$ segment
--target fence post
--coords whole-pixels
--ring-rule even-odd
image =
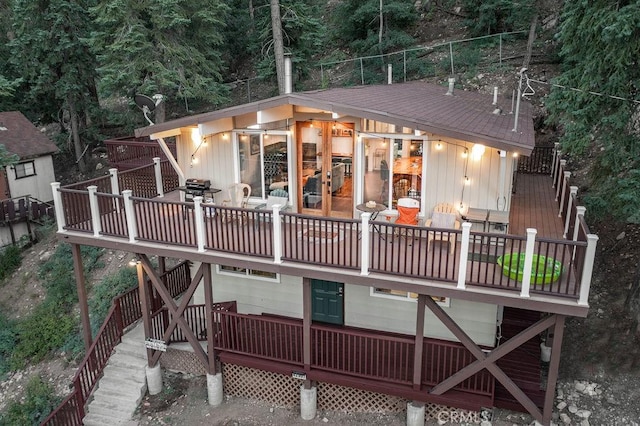
[[[115,195],[119,195],[120,193],[119,189],[118,174],[118,169],[116,168],[111,168],[109,169],[111,188],[111,193]]]
[[[122,193],[124,202],[125,212],[125,216],[127,221],[127,225],[129,237],[129,242],[134,243],[137,237],[137,226],[133,201],[131,200],[132,192],[131,190],[123,190]]]
[[[459,265],[458,278],[457,288],[463,290],[465,289],[466,273],[467,267],[468,253],[470,242],[470,232],[472,225],[470,222],[463,222],[462,227],[462,231],[461,248]]]
[[[563,173],[566,166],[566,160],[560,160],[560,164],[557,175],[556,180],[556,194],[555,201],[559,201],[558,200],[560,196],[560,191],[562,187],[563,184],[562,179]]]
[[[560,152],[558,148],[560,144],[557,142],[555,143],[554,144],[554,148],[552,161],[551,172],[552,182],[553,182],[554,177],[555,175],[555,171],[558,164],[558,160]],[[553,188],[554,183],[551,184]]]
[[[588,297],[589,295],[596,248],[598,239],[598,236],[594,234],[587,234],[587,245],[582,273],[579,298],[578,303],[580,305],[588,305]]]
[[[565,170],[564,175],[562,181],[561,189],[561,193],[559,201],[559,210],[558,217],[562,217],[562,215],[564,212],[564,203],[563,201],[566,194],[566,191],[570,176],[571,176],[571,172]]]
[[[97,186],[93,185],[87,187],[89,199],[91,218],[93,233],[94,237],[99,237],[102,230],[101,227],[100,214],[96,192],[97,192]]]
[[[280,210],[281,206],[276,204],[272,208],[273,213],[272,217],[273,235],[273,245],[274,263],[281,264],[282,262],[283,243],[282,234],[282,228]]]
[[[364,85],[364,76],[363,65],[363,61],[361,57],[360,60],[360,66],[361,80],[361,84]]]
[[[582,206],[577,206],[576,209],[576,218],[574,226],[573,235],[572,240],[575,241],[577,240],[580,227],[579,217],[583,217],[585,215],[586,211],[586,207]]]
[[[570,186],[570,193],[568,202],[564,229],[563,236],[566,240],[568,234],[572,208],[573,204],[573,199],[577,196],[578,188],[577,186]]]
[[[371,216],[371,213],[365,212],[361,214],[361,233],[360,231],[361,239],[361,275],[369,275],[370,251],[370,241],[369,224]]]
[[[451,71],[451,72],[452,77],[455,73],[454,68],[454,63],[452,46],[452,42],[449,42],[450,55]]]
[[[53,197],[56,220],[57,224],[58,232],[65,232],[64,228],[66,224],[63,207],[61,194],[59,190],[61,185],[59,182],[52,182],[51,184]]]
[[[502,63],[502,33],[500,33],[499,38],[499,64],[501,67]]]
[[[205,241],[204,222],[204,217],[202,208],[202,204],[203,196],[195,196],[193,199],[194,204],[195,222],[195,231],[197,244],[197,248],[198,252],[204,252]]]
[[[530,297],[529,291],[530,289],[531,274],[533,265],[533,259],[535,244],[535,239],[537,232],[537,230],[533,228],[527,228],[527,239],[525,249],[525,258],[523,271],[522,284],[520,297]],[[512,258],[510,266],[514,263]]]
[[[403,50],[403,68],[404,82],[408,81],[407,80],[407,63],[406,54],[406,50]]]
[[[162,174],[161,167],[161,160],[158,156],[153,158],[154,166],[155,178],[157,193],[160,198],[164,197],[163,184]]]

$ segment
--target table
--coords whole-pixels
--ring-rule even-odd
[[[485,209],[473,208],[469,207],[466,214],[462,216],[464,220],[475,223],[482,223],[482,232],[486,232],[487,223],[489,215],[489,210]]]
[[[201,196],[205,198],[209,198],[214,199],[215,195],[223,190],[216,188],[210,188],[202,190],[194,189],[189,189],[185,186],[179,186],[177,189],[185,193],[185,200],[192,200],[196,196]],[[209,197],[206,197],[208,193]]]
[[[372,225],[372,229],[377,232],[384,241],[386,239],[382,235],[381,229],[376,225],[375,220],[380,212],[385,210],[388,208],[384,204],[378,203],[374,206],[371,207],[366,204],[367,203],[357,204],[356,209],[360,211],[365,212],[371,213],[371,217],[370,220]]]

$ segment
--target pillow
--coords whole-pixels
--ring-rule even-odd
[[[432,215],[432,221],[431,223],[432,227],[439,228],[452,229],[455,227],[456,215],[451,213],[435,212]]]

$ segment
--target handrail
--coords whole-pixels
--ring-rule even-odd
[[[137,286],[114,298],[104,321],[87,353],[81,362],[73,379],[73,392],[63,400],[61,404],[42,422],[41,426],[47,425],[58,426],[77,426],[82,425],[82,420],[85,414],[84,407],[88,398],[93,391],[114,348],[121,340],[124,330],[134,322],[142,317],[139,300],[139,291]],[[184,261],[164,273],[161,277],[165,277],[189,268],[188,261]],[[133,321],[130,315],[123,319],[123,309],[129,313],[138,311],[137,317]],[[175,297],[185,291],[190,279],[186,286],[172,288],[180,293],[171,295]],[[130,306],[123,306],[128,301]],[[130,297],[137,294],[138,297]]]

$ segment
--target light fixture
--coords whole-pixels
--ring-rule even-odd
[[[134,267],[141,262],[140,261],[137,257],[134,256],[128,263],[128,264],[130,267]]]
[[[228,139],[228,135],[225,131],[222,135],[223,140],[227,140]]]
[[[435,149],[438,150],[442,150],[443,148],[443,144],[439,141],[438,141],[435,146]]]
[[[202,140],[199,128],[194,128],[191,133],[191,138],[194,144],[198,146],[202,143]]]
[[[513,158],[518,158],[519,154],[516,152],[513,153]]]
[[[468,158],[468,148],[465,147],[464,151],[462,152],[461,157],[464,159]]]
[[[335,112],[332,112],[332,117],[334,120],[339,118],[339,114]]]
[[[481,158],[485,151],[485,146],[481,144],[474,144],[472,148],[471,153],[473,159],[477,160]]]
[[[414,130],[414,135],[417,136],[421,136],[421,131],[417,129]]]
[[[469,186],[470,184],[470,179],[467,175],[466,177],[465,175],[464,180],[465,185]]]

